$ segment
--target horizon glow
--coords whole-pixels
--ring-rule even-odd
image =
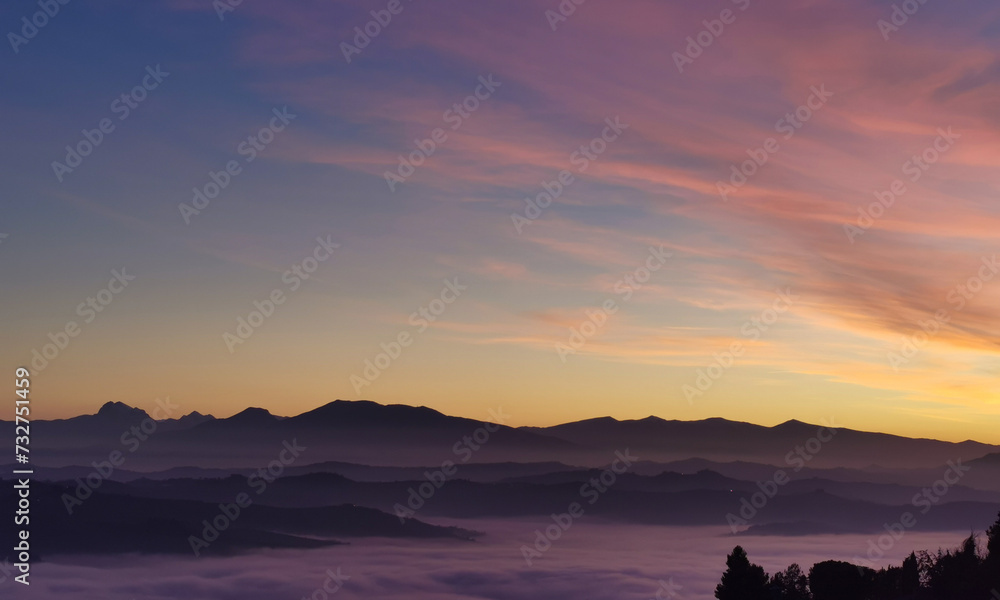
[[[4,75],[19,84],[0,99],[14,143],[2,147],[6,197],[0,267],[5,286],[2,359],[9,367],[32,366],[35,418],[50,419],[93,413],[107,400],[149,409],[167,395],[186,412],[231,415],[251,405],[295,415],[339,398],[432,407],[446,414],[485,420],[489,409],[502,406],[516,425],[544,426],[601,416],[690,420],[718,417],[766,425],[833,418],[847,428],[917,437],[1000,444],[999,155],[1000,7],[982,0],[929,1],[897,26],[889,2],[816,0],[791,6],[724,0],[702,3],[582,3],[569,15],[552,16],[556,2],[406,3],[372,35],[358,36],[388,3],[243,3],[218,15],[209,2],[174,0],[154,5],[69,5],[3,61]],[[36,4],[0,8],[11,32]],[[30,364],[49,344],[57,350],[41,370]]]

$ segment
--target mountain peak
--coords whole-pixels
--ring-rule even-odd
[[[110,401],[101,406],[96,415],[103,417],[117,418],[140,417],[144,418],[149,415],[141,409],[133,407],[121,402]]]
[[[775,426],[775,428],[788,428],[795,427],[808,426],[808,424],[804,422],[800,421],[796,419],[791,419]]]
[[[190,426],[198,425],[204,422],[215,420],[215,417],[211,415],[204,415],[197,411],[193,411],[177,419],[177,423]]]
[[[257,407],[249,407],[225,420],[230,421],[251,422],[272,421],[276,419],[276,417],[266,409]]]
[[[418,407],[399,404],[389,404],[383,405],[372,401],[362,400],[352,401],[339,399],[292,418],[297,421],[306,421],[316,425],[343,422],[360,423],[414,425],[419,423],[428,424],[445,422],[453,418],[423,405]]]

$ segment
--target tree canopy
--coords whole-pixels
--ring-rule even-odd
[[[727,568],[714,592],[717,600],[1000,600],[1000,513],[997,520],[986,532],[985,551],[981,551],[976,533],[971,534],[957,548],[930,553],[925,551],[910,554],[900,566],[892,566],[878,570],[834,560],[822,561],[809,568],[808,577],[797,563],[769,577],[762,567],[751,562],[743,546],[736,546],[726,559]]]

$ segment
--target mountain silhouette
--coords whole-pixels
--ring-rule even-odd
[[[615,451],[628,450],[642,460],[657,463],[693,460],[791,466],[795,460],[812,469],[917,469],[946,464],[950,460],[980,460],[983,466],[1000,469],[999,459],[985,457],[992,452],[1000,457],[1000,447],[972,441],[956,443],[837,428],[820,430],[822,426],[792,420],[770,427],[717,418],[694,421],[667,420],[653,416],[631,421],[602,417],[547,427],[512,427],[499,423],[484,430],[484,421],[447,415],[427,407],[339,400],[291,417],[279,417],[262,408],[248,408],[232,416],[220,419],[194,412],[180,419],[157,421],[157,431],[130,460],[129,469],[152,470],[180,466],[211,468],[253,467],[274,459],[284,443],[294,441],[308,448],[308,463],[331,461],[393,467],[416,467],[452,463],[554,462],[600,468],[612,460]],[[120,445],[122,434],[149,417],[145,411],[120,403],[107,403],[96,413],[63,420],[33,422],[33,446],[41,465],[58,466],[98,460]],[[803,459],[793,455],[808,444],[809,451]],[[827,441],[819,443],[817,436],[822,431]],[[0,427],[13,428],[13,422],[3,422]],[[469,442],[477,434],[480,442]]]

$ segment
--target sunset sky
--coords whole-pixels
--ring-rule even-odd
[[[35,418],[67,418],[115,400],[150,409],[166,395],[186,411],[228,416],[250,405],[292,415],[338,398],[421,405],[480,420],[501,405],[514,425],[544,425],[596,416],[696,419],[716,416],[771,425],[793,418],[904,435],[1000,443],[1000,168],[1000,5],[984,0],[929,0],[894,30],[892,2],[851,0],[663,2],[586,0],[562,20],[556,0],[296,2],[294,12],[283,3],[248,0],[220,16],[209,0],[144,3],[107,0],[71,2],[15,50],[10,35],[3,59],[3,215],[0,272],[4,282],[3,365],[24,366],[73,320],[80,332],[33,376]],[[115,127],[70,173],[53,166],[104,120]],[[244,341],[224,337],[277,289],[283,300]],[[388,182],[385,174],[436,136],[434,151],[402,181]],[[19,32],[38,4],[18,1],[0,9],[4,32]],[[402,9],[355,53],[345,48],[388,5]],[[180,209],[227,170],[230,183],[197,214]],[[541,195],[566,170],[560,196],[526,224],[527,199]],[[121,269],[134,278],[98,312],[86,307]],[[401,337],[410,343],[361,387],[367,364]],[[768,157],[739,189],[718,190],[751,155]],[[858,217],[896,182],[900,194],[870,222]],[[570,355],[571,330],[589,322],[588,311],[602,324]],[[253,161],[245,141],[273,123]],[[145,81],[144,98],[129,108],[120,97]],[[308,280],[284,273],[294,265],[316,268]],[[444,309],[423,329],[418,311]],[[743,345],[731,366],[725,354],[736,341]],[[338,248],[317,251],[317,236]]]

